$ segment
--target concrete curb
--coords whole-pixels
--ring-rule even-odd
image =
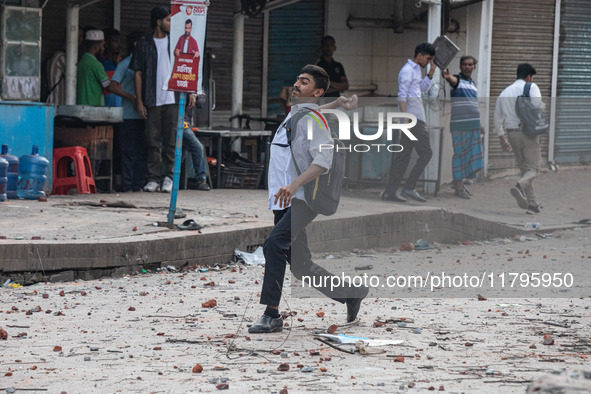
[[[253,251],[257,246],[262,245],[270,230],[270,226],[256,226],[252,228],[200,234],[177,233],[154,235],[138,240],[99,241],[74,243],[26,242],[4,245],[0,251],[3,277],[10,278],[15,281],[63,281],[92,278],[138,272],[143,268],[224,263],[233,260],[234,250]],[[395,247],[402,243],[424,239],[430,242],[449,243],[470,240],[484,240],[502,237],[511,237],[524,232],[515,228],[443,209],[425,209],[416,211],[390,212],[349,217],[319,218],[309,226],[310,247],[313,252],[335,252],[357,248],[361,249]]]

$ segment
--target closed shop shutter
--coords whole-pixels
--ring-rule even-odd
[[[153,0],[144,0],[142,1],[121,1],[121,33],[124,40],[132,31],[141,31],[147,34],[151,33],[152,31],[150,24],[150,13],[152,8],[163,5],[163,1]],[[124,46],[124,50],[126,51],[128,47]]]
[[[585,163],[591,160],[591,94],[591,46],[589,42],[591,38],[591,3],[587,0],[562,0],[561,7],[560,36],[559,63],[557,94],[556,126],[555,131],[555,161],[563,163]]]
[[[279,96],[280,91],[283,86],[291,86],[302,67],[307,64],[316,62],[319,56],[320,42],[324,32],[324,0],[308,0],[299,2],[274,10],[270,12],[269,37],[269,48],[268,67],[269,71],[268,84],[268,116],[284,113],[280,107]]]
[[[494,132],[493,116],[496,99],[503,89],[515,82],[517,65],[521,63],[529,63],[538,71],[533,81],[539,86],[548,110],[551,91],[552,63],[555,8],[555,0],[495,0],[494,5],[492,44],[492,52],[490,101],[491,109],[489,149],[489,174],[493,175],[497,172],[516,167],[516,161],[513,154],[502,152],[498,138]],[[545,135],[540,140],[543,162],[547,162],[548,150],[548,139]]]

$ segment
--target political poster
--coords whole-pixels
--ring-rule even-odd
[[[205,51],[205,40],[208,2],[202,0],[198,1],[184,0],[172,0],[171,5],[171,21],[170,36],[172,72],[168,84],[168,90],[180,92],[202,94],[202,80],[203,58]]]

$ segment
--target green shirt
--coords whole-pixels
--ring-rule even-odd
[[[103,66],[95,56],[87,52],[82,57],[78,63],[77,70],[77,104],[80,105],[101,106],[105,106],[104,97],[102,93],[103,87],[107,87],[110,82]]]

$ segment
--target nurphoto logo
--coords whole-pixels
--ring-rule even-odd
[[[310,108],[305,108],[310,111],[305,115],[309,115],[307,127],[308,131],[308,139],[312,140],[313,126],[314,121],[324,130],[328,130],[328,124],[323,114],[331,114],[337,117],[338,123],[338,131],[337,135],[340,140],[345,142],[345,146],[341,146],[329,144],[320,144],[320,150],[327,149],[331,149],[344,150],[350,152],[368,152],[372,150],[379,152],[385,150],[392,153],[401,152],[404,148],[401,144],[391,143],[369,143],[369,141],[376,141],[382,138],[384,131],[384,118],[386,122],[385,130],[386,136],[386,140],[390,142],[394,140],[394,130],[399,130],[407,136],[412,142],[417,140],[410,130],[417,124],[417,117],[409,113],[393,112],[378,112],[377,131],[373,134],[365,134],[360,131],[359,124],[359,114],[357,111],[353,113],[353,120],[352,124],[349,116],[345,112],[335,109],[322,109],[318,112]],[[346,146],[346,141],[352,141],[351,130],[353,130],[354,136],[357,140],[368,141],[368,143],[351,143]],[[410,119],[410,123],[404,123],[405,119]]]

